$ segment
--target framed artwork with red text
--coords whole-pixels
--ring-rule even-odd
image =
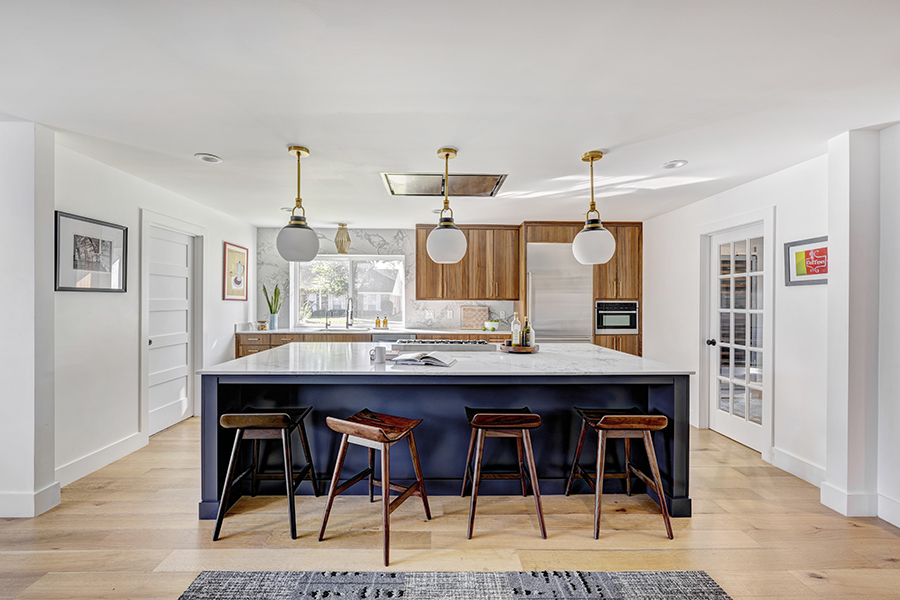
[[[785,243],[785,286],[816,285],[827,284],[828,276],[828,236],[824,236]]]

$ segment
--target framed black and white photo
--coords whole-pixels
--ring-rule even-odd
[[[56,210],[55,229],[55,291],[115,292],[126,292],[127,242],[127,227],[63,212]]]

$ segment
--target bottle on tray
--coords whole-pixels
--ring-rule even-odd
[[[511,322],[511,346],[522,346],[521,333],[521,323],[518,318],[518,313],[514,312],[513,318]]]
[[[526,315],[524,318],[524,326],[522,332],[522,346],[526,347],[530,347],[532,344],[531,340],[532,330]]]

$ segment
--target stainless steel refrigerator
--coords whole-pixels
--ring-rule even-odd
[[[574,257],[571,243],[528,243],[526,249],[527,279],[527,315],[534,327],[537,341],[567,341],[592,342],[593,322],[593,267],[579,263]]]

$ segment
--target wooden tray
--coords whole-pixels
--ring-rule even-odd
[[[533,353],[538,352],[539,348],[539,344],[530,347],[516,346],[509,345],[509,344],[498,344],[500,350],[511,353]]]

